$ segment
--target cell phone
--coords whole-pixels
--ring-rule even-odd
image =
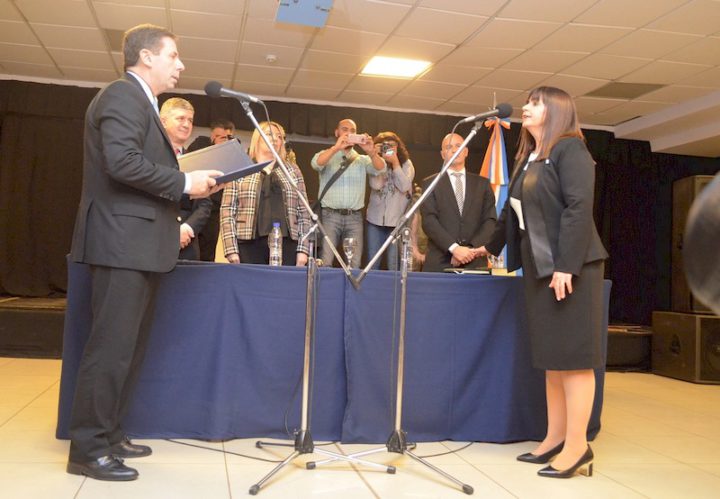
[[[354,144],[360,144],[364,143],[366,139],[365,135],[359,134],[354,134],[352,133],[347,135],[347,142]]]

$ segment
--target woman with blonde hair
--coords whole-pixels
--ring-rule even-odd
[[[283,238],[283,265],[306,265],[308,254],[306,242],[300,242],[310,226],[310,218],[290,182],[277,165],[271,150],[267,146],[256,129],[252,135],[248,155],[256,162],[273,161],[260,172],[232,181],[224,190],[220,213],[224,254],[230,263],[241,263],[268,264],[269,252],[267,238],[275,222],[279,223]],[[275,122],[261,122],[260,127],[269,138],[299,189],[302,196],[307,197],[303,175],[297,165],[288,161],[285,145],[285,132],[282,126]]]
[[[577,472],[592,475],[593,453],[587,442],[587,429],[593,405],[595,390],[594,368],[601,368],[604,364],[602,345],[604,259],[608,256],[598,236],[593,217],[595,163],[589,153],[579,126],[574,101],[565,91],[552,87],[540,87],[531,91],[523,108],[520,142],[508,198],[489,243],[477,250],[480,255],[498,255],[506,243],[508,248],[508,270],[522,267],[533,367],[545,370],[548,428],[544,440],[531,452],[517,456],[519,461],[544,465],[554,458],[552,464],[538,471],[542,477],[569,478]]]

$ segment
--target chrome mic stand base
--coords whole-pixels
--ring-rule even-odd
[[[302,395],[301,420],[301,429],[296,432],[294,444],[257,441],[256,448],[262,448],[269,446],[294,447],[294,451],[260,480],[249,488],[249,495],[257,495],[263,485],[274,475],[301,455],[316,453],[329,457],[333,461],[339,460],[384,470],[390,473],[395,473],[395,467],[361,460],[354,456],[340,454],[315,447],[309,428],[309,419],[310,409],[309,399],[311,347],[314,334],[314,306],[315,274],[317,270],[316,260],[311,253],[307,266],[306,320],[302,382],[303,386]],[[306,469],[315,469],[314,463],[306,463]]]
[[[396,407],[396,414],[395,429],[390,435],[384,447],[363,451],[343,456],[344,459],[354,459],[358,457],[385,451],[405,455],[434,471],[461,488],[464,493],[470,495],[474,493],[473,487],[464,483],[412,452],[417,444],[407,442],[407,436],[401,425],[402,417],[402,400],[404,369],[404,347],[407,289],[408,265],[408,255],[411,250],[409,244],[410,239],[409,234],[410,230],[406,225],[402,230],[401,289],[401,296],[397,362]],[[307,463],[307,467],[312,468],[335,461],[336,457],[320,461]]]

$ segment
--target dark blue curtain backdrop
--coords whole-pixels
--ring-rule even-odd
[[[44,296],[67,288],[65,254],[69,251],[70,238],[81,186],[82,164],[82,121],[86,107],[97,91],[93,89],[15,81],[0,81],[0,293],[27,296]],[[714,174],[720,170],[720,160],[652,153],[647,142],[615,139],[610,132],[586,130],[588,145],[597,163],[596,204],[596,222],[611,256],[606,265],[606,277],[614,282],[610,311],[610,320],[650,325],[652,311],[670,309],[670,267],[672,181],[691,175]],[[374,134],[387,129],[397,132],[408,145],[418,181],[438,170],[441,164],[439,150],[442,139],[457,121],[457,117],[269,101],[270,117],[284,125],[288,133],[309,136],[331,137],[338,120],[347,117],[355,119],[361,131]],[[196,108],[195,124],[206,127],[213,119],[232,119],[240,129],[251,130],[251,125],[238,103],[230,99],[210,99],[203,95],[184,95]],[[294,148],[305,177],[310,199],[317,197],[317,175],[309,166],[312,155],[323,147],[318,144],[295,142]],[[481,131],[470,147],[469,168],[478,171],[489,139],[487,132]],[[520,126],[515,122],[505,136],[509,158],[514,155]],[[478,112],[487,104],[481,103],[467,114]],[[470,125],[458,128],[463,135],[468,134]],[[161,102],[172,95],[161,95]],[[258,120],[264,118],[256,108]]]

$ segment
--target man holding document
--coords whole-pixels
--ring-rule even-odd
[[[175,35],[163,28],[150,25],[141,25],[126,31],[123,41],[125,75],[98,92],[88,107],[85,120],[83,186],[72,242],[71,257],[73,261],[89,264],[91,271],[92,326],[80,364],[69,430],[71,441],[67,472],[102,480],[135,480],[138,476],[138,471],[124,465],[122,459],[150,455],[150,447],[132,444],[121,427],[142,362],[152,321],[159,274],[172,270],[177,260],[179,245],[179,202],[183,193],[196,197],[206,197],[223,187],[214,180],[222,172],[202,169],[185,174],[179,171],[175,153],[160,121],[157,105],[157,95],[176,86],[184,66],[178,55]]]

